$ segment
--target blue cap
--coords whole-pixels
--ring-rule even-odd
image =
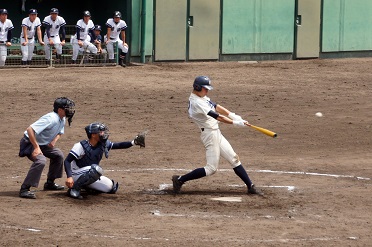
[[[56,8],[52,8],[50,11],[50,13],[54,13],[58,14],[59,12],[60,11]]]
[[[8,11],[5,9],[0,9],[0,14],[8,14]]]
[[[98,30],[101,31],[102,29],[100,25],[95,25],[94,30]]]
[[[38,14],[37,10],[35,9],[30,9],[29,12],[29,14]]]

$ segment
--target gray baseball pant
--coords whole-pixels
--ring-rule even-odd
[[[26,177],[21,187],[38,187],[42,172],[46,164],[47,160],[46,158],[50,158],[50,163],[49,170],[47,175],[47,179],[53,180],[57,178],[62,178],[63,166],[64,156],[62,151],[58,148],[52,148],[46,145],[40,146],[40,148],[43,154],[39,154],[35,159],[31,156],[27,156],[33,163],[30,168]]]

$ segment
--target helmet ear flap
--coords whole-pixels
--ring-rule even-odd
[[[193,86],[194,90],[200,92],[202,90],[202,86],[199,85],[195,83]]]

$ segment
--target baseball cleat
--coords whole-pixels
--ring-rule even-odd
[[[250,189],[248,189],[248,194],[250,194],[263,195],[263,194],[260,190],[256,188],[254,184],[253,183]]]
[[[44,185],[44,190],[64,190],[65,187],[57,184],[55,183],[50,183],[46,182]]]
[[[173,188],[173,192],[177,194],[179,193],[181,188],[183,184],[183,182],[179,181],[179,177],[181,176],[175,175],[173,177],[172,175]]]
[[[35,193],[32,192],[27,189],[23,190],[20,190],[19,195],[21,198],[36,199],[36,197]]]

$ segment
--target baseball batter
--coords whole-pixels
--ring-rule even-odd
[[[104,154],[107,159],[110,149],[126,149],[131,147],[134,145],[140,145],[141,147],[145,147],[145,139],[144,135],[139,134],[130,142],[119,142],[115,143],[108,140],[109,134],[109,129],[105,124],[98,122],[94,122],[85,127],[85,129],[88,139],[79,142],[74,145],[64,162],[65,170],[67,175],[66,184],[69,189],[68,194],[73,198],[82,199],[80,192],[82,188],[101,193],[109,193],[113,194],[117,192],[119,184],[103,175],[103,170],[99,164]]]
[[[22,65],[30,65],[33,55],[33,53],[35,45],[35,33],[37,33],[38,40],[41,45],[44,45],[44,42],[42,41],[41,26],[41,22],[39,18],[37,15],[38,13],[36,9],[30,9],[29,12],[29,16],[23,19],[22,22],[21,42],[22,60]]]
[[[65,31],[65,27],[66,23],[63,17],[59,16],[59,10],[56,8],[52,8],[49,16],[45,17],[42,23],[45,27],[44,42],[46,44],[44,47],[45,53],[45,57],[47,61],[47,65],[48,64],[50,63],[48,62],[51,58],[51,48],[53,45],[56,49],[57,54],[55,59],[60,60],[61,58],[62,50],[62,46],[66,45],[65,44],[65,38],[66,34]],[[59,34],[61,31],[61,39],[59,35]]]
[[[78,57],[79,50],[83,49],[84,50],[88,50],[90,53],[97,54],[97,47],[93,44],[91,43],[91,39],[95,40],[94,25],[93,21],[91,19],[91,15],[89,11],[84,11],[83,14],[83,19],[81,19],[77,22],[76,27],[76,34],[71,38],[71,42],[73,46],[73,48],[72,63],[76,63],[77,55]]]
[[[125,42],[125,30],[127,27],[127,25],[125,21],[121,20],[122,15],[119,11],[115,11],[113,17],[113,18],[108,19],[106,23],[107,29],[106,44],[109,57],[109,62],[113,63],[114,61],[114,43],[117,42],[118,47],[121,51],[119,58],[119,64],[124,67],[126,66],[125,63],[125,57],[128,51],[128,46]],[[119,37],[121,34],[121,40]]]
[[[188,112],[190,117],[197,125],[201,132],[201,140],[205,147],[206,151],[206,157],[207,163],[205,167],[195,169],[189,173],[182,176],[176,175],[172,176],[173,186],[173,190],[175,193],[179,193],[181,188],[184,183],[190,180],[197,179],[214,174],[217,170],[219,163],[220,156],[226,159],[231,165],[234,171],[244,182],[248,188],[248,194],[261,194],[251,181],[238,156],[234,151],[230,144],[221,133],[218,123],[221,122],[241,127],[243,127],[249,123],[239,116],[220,105],[212,101],[207,96],[208,92],[213,89],[210,83],[210,79],[205,76],[198,76],[194,81],[193,86],[193,90],[189,98],[189,105]]]
[[[11,20],[7,19],[8,15],[8,11],[5,9],[0,9],[0,67],[5,66],[5,64],[7,56],[7,46],[11,46],[12,30],[14,27]]]

